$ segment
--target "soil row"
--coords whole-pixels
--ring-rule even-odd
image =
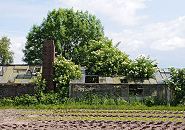
[[[162,130],[160,129],[166,130],[170,129],[171,130],[184,130],[185,128],[185,124],[180,122],[175,123],[171,122],[147,122],[129,121],[79,121],[81,120],[75,121],[62,121],[64,120],[56,121],[50,120],[48,121],[31,121],[27,123],[23,122],[25,123],[18,122],[20,123],[13,123],[0,124],[0,129],[9,130],[13,130],[11,129],[18,130],[49,130],[53,129],[60,130],[83,130],[87,129],[92,130],[102,130],[100,129],[107,130],[131,130]]]
[[[165,114],[164,117],[161,113],[161,115],[136,115],[138,114],[129,115],[123,114],[125,115],[120,114],[114,115],[116,114],[110,115],[112,114],[73,114],[68,113],[64,114],[37,114],[40,116],[46,116],[46,117],[50,116],[54,117],[55,116],[65,117],[69,116],[72,117],[70,116],[75,117],[112,117],[123,118],[121,117],[128,118],[133,118],[137,117],[144,118],[181,118],[185,120],[185,117],[183,116],[177,116],[173,115],[169,116],[171,115],[166,116]]]
[[[183,114],[184,116],[185,112],[183,111],[169,111],[153,110],[85,110],[81,109],[81,110],[76,109],[78,110],[74,109],[75,110],[71,109],[72,110],[64,110],[60,111],[62,110],[57,111],[55,111],[60,113],[63,112],[67,113],[67,112],[71,113],[76,112],[76,113],[80,112],[87,113],[136,113],[151,114]]]

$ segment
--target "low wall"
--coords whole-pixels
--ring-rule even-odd
[[[165,99],[169,101],[171,97],[171,93],[167,86],[163,84],[117,84],[111,84],[93,83],[71,83],[69,87],[69,97],[74,98],[80,98],[87,94],[99,95],[104,96],[104,95],[109,96],[120,97],[128,101],[132,99],[130,98],[137,97],[138,99],[142,99],[148,96],[157,96],[158,98]],[[12,97],[25,94],[34,94],[36,88],[34,84],[0,84],[0,98],[7,97]]]
[[[13,97],[25,94],[34,94],[35,89],[35,85],[33,84],[19,84],[13,83],[15,84],[0,84],[0,98],[7,97]]]
[[[168,88],[165,84],[122,84],[124,83],[116,84],[111,84],[93,83],[71,83],[70,86],[69,93],[69,97],[74,98],[81,98],[87,94],[91,94],[103,96],[105,95],[110,96],[119,97],[124,99],[128,101],[132,99],[130,98],[137,98],[142,100],[144,98],[150,96],[155,96],[161,99],[163,99],[170,100],[171,94],[170,90]]]

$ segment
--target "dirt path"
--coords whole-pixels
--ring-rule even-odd
[[[185,130],[185,122],[181,121],[162,121],[158,120],[154,121],[150,121],[150,119],[144,120],[146,121],[138,120],[140,121],[136,121],[134,120],[138,118],[133,117],[133,120],[124,120],[128,118],[121,118],[115,117],[116,113],[112,111],[112,114],[109,111],[109,115],[114,115],[112,117],[112,118],[107,117],[103,117],[100,113],[98,114],[94,113],[94,115],[98,115],[98,118],[93,116],[92,118],[92,113],[88,112],[83,112],[83,110],[75,114],[75,112],[71,112],[65,113],[65,111],[59,112],[61,111],[43,110],[30,110],[10,109],[6,109],[4,110],[0,110],[0,130],[13,130],[11,129],[20,130],[102,130],[124,130],[177,130]],[[84,116],[84,113],[89,113],[90,116],[85,118],[80,115],[83,114]],[[179,118],[184,118],[184,117],[183,113],[179,113],[181,114],[178,114]],[[121,112],[117,114],[120,115],[125,113]],[[102,112],[103,116],[107,113]],[[97,119],[98,120],[93,120],[93,119]]]

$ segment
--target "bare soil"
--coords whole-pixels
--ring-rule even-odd
[[[104,116],[107,114],[104,111],[101,115],[98,111],[96,117],[96,110],[95,112],[89,111],[84,111],[82,110],[75,113],[75,111],[73,112],[69,112],[65,113],[65,111],[43,110],[29,110],[23,109],[25,110],[15,109],[3,109],[5,110],[0,110],[0,130],[56,130],[185,130],[185,121],[183,121],[184,117],[184,112],[176,113],[180,115],[175,116],[173,115],[177,115],[174,112],[170,113],[175,117],[173,121],[162,121],[163,117],[166,119],[166,118],[170,117],[170,114],[164,116],[165,112],[160,112],[161,116],[159,115],[155,116],[156,112],[151,112],[151,116],[150,117],[146,111],[145,115],[147,113],[147,116],[142,117],[142,112],[139,119],[138,115],[133,113],[136,117],[133,116],[129,117],[125,117],[123,118],[118,115],[129,114],[126,112],[119,112],[115,113],[115,111],[109,112],[111,111],[107,112],[108,116]],[[85,114],[87,117],[83,118]],[[152,119],[157,118],[156,121]],[[159,117],[159,121],[158,119],[157,117]],[[129,118],[129,120],[126,119]],[[141,120],[144,119],[144,121]]]

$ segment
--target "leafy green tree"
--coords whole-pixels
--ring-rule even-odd
[[[54,67],[55,69],[54,81],[57,83],[57,88],[60,93],[61,93],[62,97],[68,97],[69,89],[69,84],[70,80],[76,79],[80,78],[82,74],[79,66],[74,64],[72,61],[68,60],[67,61],[64,57],[60,56],[55,59]]]
[[[181,103],[182,104],[184,104],[185,102],[185,69],[180,69],[170,68],[170,75],[171,75],[169,79],[165,81],[168,86],[169,86],[172,91],[173,95],[172,100],[172,105],[177,105]]]
[[[74,52],[73,54],[74,49],[80,47],[78,46],[83,46],[89,43],[90,40],[98,40],[102,37],[104,36],[103,28],[100,22],[95,16],[90,14],[87,12],[75,11],[72,9],[61,9],[55,10],[54,8],[54,10],[48,13],[47,18],[43,20],[42,24],[38,26],[34,25],[30,32],[28,33],[26,45],[25,44],[25,49],[23,50],[24,54],[24,58],[23,59],[26,63],[31,64],[37,64],[42,62],[42,51],[43,43],[45,39],[50,39],[54,40],[56,48],[57,54],[60,54],[67,59],[72,59],[76,64],[76,60],[79,60],[74,58]]]
[[[26,63],[31,64],[41,64],[42,62],[42,51],[44,40],[47,38],[42,35],[44,35],[42,30],[40,26],[34,25],[29,33],[28,32],[27,41],[25,46],[25,50],[23,50],[24,54],[24,58],[23,59]]]
[[[155,72],[156,72],[156,67],[157,63],[153,60],[149,59],[151,58],[149,57],[140,56],[138,57],[129,64],[129,72],[127,76],[129,79],[136,80],[141,80],[141,81],[145,79],[148,79],[153,77]]]
[[[62,55],[66,59],[70,60],[76,64],[83,66],[86,66],[88,74],[95,74],[105,76],[122,75],[126,75],[129,71],[129,65],[131,61],[126,54],[122,52],[112,45],[112,41],[111,41],[104,37],[103,28],[100,21],[93,15],[92,15],[87,12],[75,11],[72,9],[57,9],[59,10],[54,10],[48,13],[47,18],[42,21],[41,25],[34,25],[30,32],[28,33],[27,40],[24,51],[24,61],[29,64],[37,64],[42,63],[42,53],[43,43],[45,39],[53,39],[55,43],[56,51],[58,55]],[[146,72],[144,70],[142,74]]]
[[[112,45],[112,41],[106,38],[104,38],[99,41],[92,40],[90,43],[80,48],[77,49],[80,49],[76,51],[75,56],[79,57],[80,58],[78,63],[82,65],[82,66],[86,66],[87,70],[86,69],[87,74],[93,74],[103,76],[111,76],[126,75],[124,74],[128,73],[128,67],[130,63],[130,58],[129,60],[128,55],[122,52],[118,49]]]
[[[10,49],[10,45],[11,45],[10,39],[6,37],[2,37],[0,40],[0,56],[2,59],[1,63],[0,64],[8,64],[13,62],[13,53]]]

